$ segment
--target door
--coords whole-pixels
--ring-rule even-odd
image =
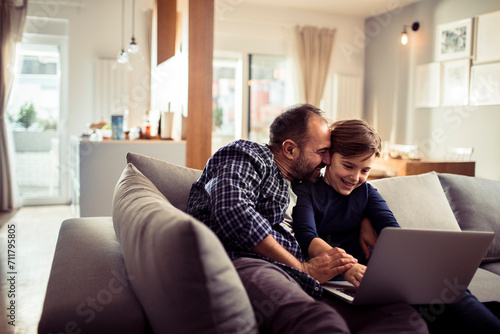
[[[23,206],[32,205],[65,204],[69,202],[67,187],[67,171],[63,168],[64,150],[60,149],[65,145],[67,136],[62,122],[65,108],[63,95],[65,91],[62,84],[64,79],[63,64],[66,45],[65,39],[60,36],[48,37],[44,35],[24,34],[23,42],[18,45],[14,79],[7,109],[7,117],[11,127],[14,144],[14,177]]]

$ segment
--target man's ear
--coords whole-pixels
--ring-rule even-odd
[[[290,159],[293,159],[298,156],[298,147],[296,143],[292,140],[290,139],[288,139],[284,141],[282,145],[282,149],[285,156]]]

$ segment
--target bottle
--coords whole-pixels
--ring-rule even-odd
[[[151,125],[149,120],[147,120],[145,128],[145,133],[144,135],[145,139],[151,139]]]

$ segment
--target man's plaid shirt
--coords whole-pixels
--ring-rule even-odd
[[[218,151],[209,159],[199,180],[193,184],[188,201],[188,213],[206,224],[218,235],[231,259],[242,257],[251,257],[260,258],[279,266],[283,269],[301,285],[306,292],[313,296],[319,296],[323,293],[321,286],[310,276],[296,269],[250,252],[249,250],[258,244],[266,237],[270,235],[288,251],[300,261],[304,261],[299,245],[294,236],[279,224],[284,220],[284,215],[289,204],[288,184],[275,162],[274,157],[268,146],[244,140],[238,140],[224,147]]]

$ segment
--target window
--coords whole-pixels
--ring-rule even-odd
[[[213,63],[213,86],[212,93],[213,97],[212,114],[213,121],[212,144],[212,154],[219,148],[237,139],[241,138],[241,127],[242,109],[241,98],[242,94],[241,79],[242,73],[241,59],[237,57],[216,57]]]
[[[249,57],[250,68],[249,77],[249,139],[256,142],[265,143],[269,142],[269,127],[276,116],[282,112],[285,106],[285,57],[281,56],[258,55],[252,54]]]
[[[216,52],[213,63],[213,87],[212,91],[213,99],[212,109],[213,113],[212,154],[221,147],[235,140],[243,138],[262,143],[267,143],[269,138],[269,126],[277,115],[282,112],[285,104],[285,57],[251,54],[247,57],[237,53],[226,52]],[[248,72],[243,71],[248,68]]]

